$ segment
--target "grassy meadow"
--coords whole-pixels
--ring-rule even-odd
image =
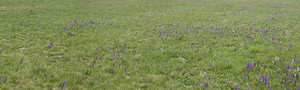
[[[300,90],[300,0],[295,0],[0,0],[0,90],[22,89],[39,90],[55,90],[59,89],[72,90],[88,90],[92,89],[101,90],[121,89],[128,90],[136,89],[159,90],[234,90]]]

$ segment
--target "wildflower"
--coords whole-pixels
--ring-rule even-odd
[[[127,46],[127,45],[126,43],[124,49],[125,50]]]
[[[5,83],[6,83],[7,79],[7,78],[2,82]]]
[[[22,58],[20,62],[21,65],[23,65],[23,59],[25,58]]]
[[[182,47],[179,52],[180,53],[182,49]]]
[[[209,88],[209,86],[207,82],[204,86],[205,87]]]
[[[62,90],[65,86],[65,80],[64,83],[63,83],[61,88]]]
[[[166,65],[167,67],[168,62],[167,60]]]

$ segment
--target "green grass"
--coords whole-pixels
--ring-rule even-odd
[[[62,87],[65,80],[65,89],[170,89],[208,89],[212,90],[221,89],[249,89],[253,90],[268,89],[294,89],[299,87],[300,67],[300,45],[299,0],[293,0],[212,0],[93,0],[0,0],[0,53],[0,76],[4,75],[0,80],[0,89],[58,89]],[[261,72],[265,78],[268,73],[268,85],[260,80]],[[259,65],[255,66],[249,71],[248,64],[260,61]],[[209,83],[209,88],[204,87],[205,83]],[[274,57],[280,57],[277,62]],[[298,82],[294,82],[296,78]]]

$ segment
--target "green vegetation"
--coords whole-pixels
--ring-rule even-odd
[[[204,0],[0,0],[0,89],[68,89],[72,90],[85,89],[193,89],[227,90],[236,89],[248,90],[273,89],[281,90],[286,89],[299,90],[300,68],[300,15],[300,4],[299,0]]]

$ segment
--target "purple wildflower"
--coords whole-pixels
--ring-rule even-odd
[[[3,83],[6,83],[7,79],[8,78],[4,79]]]
[[[24,58],[22,58],[20,62],[21,65],[23,65],[23,62]]]
[[[209,88],[209,84],[207,83],[203,86]]]
[[[167,67],[168,62],[167,60],[166,65]]]
[[[127,46],[127,45],[126,43],[124,49],[125,50]]]
[[[62,90],[65,86],[65,80],[64,83],[63,83],[61,88]]]
[[[179,52],[180,54],[182,50],[182,47]]]

